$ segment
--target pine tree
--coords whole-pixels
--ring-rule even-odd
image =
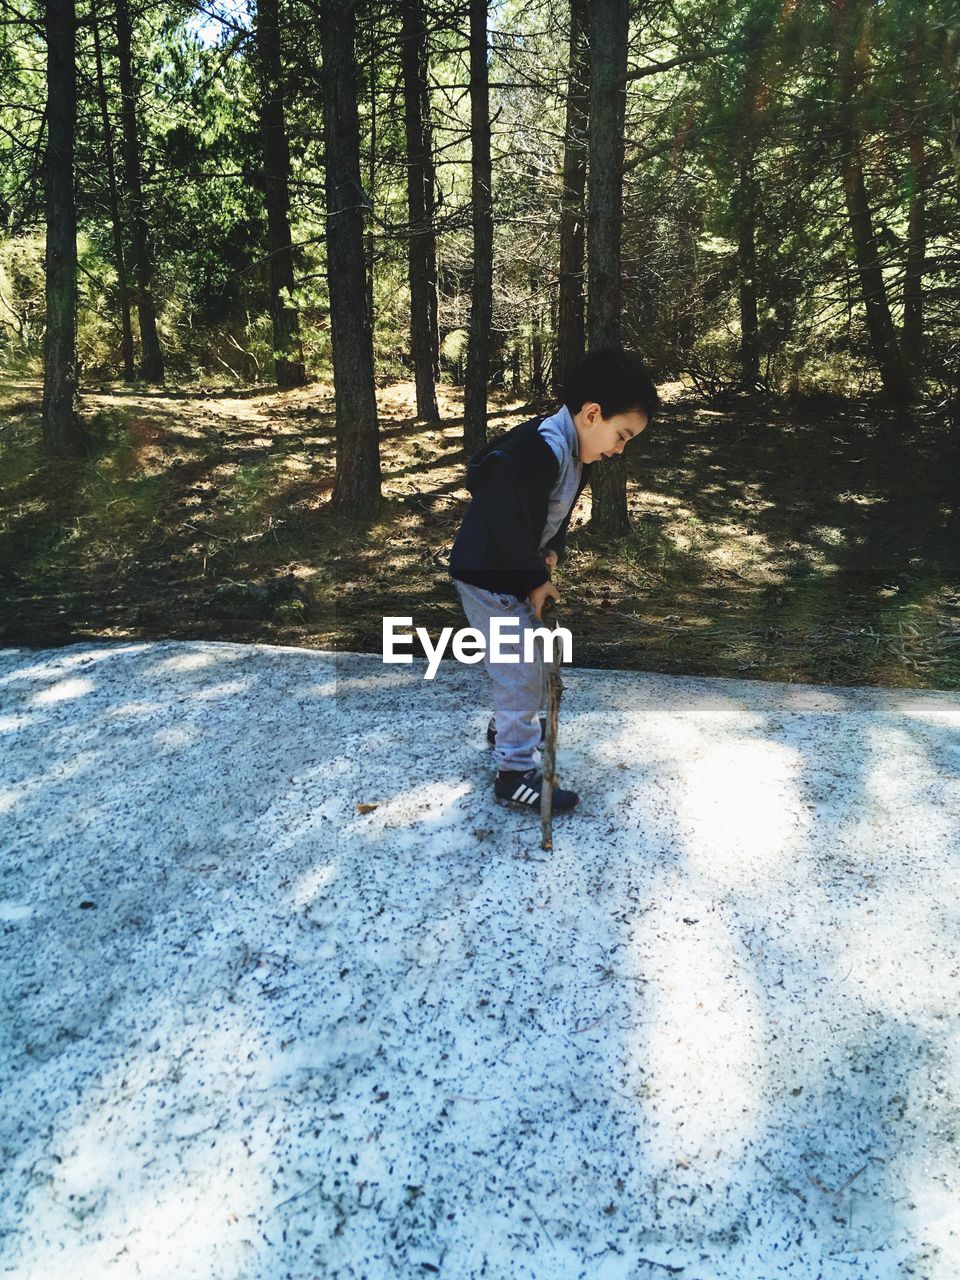
[[[588,173],[589,188],[587,330],[589,348],[621,346],[621,262],[625,96],[628,38],[628,0],[590,0],[591,95]],[[629,531],[625,461],[621,454],[595,464],[591,475],[592,523],[598,530],[617,537]]]
[[[46,321],[42,426],[45,447],[53,456],[81,458],[85,451],[84,436],[76,410],[77,380],[76,324],[77,308],[77,262],[74,169],[76,117],[76,17],[74,0],[48,0],[44,10],[47,47],[47,107],[48,135],[45,172],[46,196]]]
[[[427,57],[427,35],[422,0],[404,0],[402,12],[401,61],[403,76],[408,204],[410,231],[408,270],[410,294],[410,344],[415,376],[418,418],[434,421],[439,418],[435,384],[439,370],[436,238],[434,230],[434,181]]]
[[[258,0],[256,14],[256,43],[261,93],[260,127],[263,145],[266,206],[268,229],[268,264],[275,375],[278,388],[302,386],[306,381],[297,310],[291,299],[295,288],[289,210],[290,151],[285,122],[279,0]]]
[[[327,266],[337,427],[336,476],[333,503],[339,514],[367,521],[378,515],[381,495],[381,469],[372,341],[365,283],[363,219],[368,200],[360,180],[360,143],[355,46],[356,21],[354,0],[323,0],[320,23],[323,69],[327,218]]]
[[[464,445],[468,457],[486,442],[487,394],[493,309],[493,231],[491,133],[489,103],[489,77],[487,57],[487,0],[470,0],[470,63],[471,153],[473,227],[473,280],[465,394]]]

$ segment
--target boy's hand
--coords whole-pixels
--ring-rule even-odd
[[[556,552],[552,550],[546,550],[542,553],[544,561],[548,568],[552,569],[558,564],[558,556]]]
[[[560,603],[561,599],[554,583],[549,580],[530,591],[528,599],[538,621],[542,621],[542,611],[545,600],[549,597]]]

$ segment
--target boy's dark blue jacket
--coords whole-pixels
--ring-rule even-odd
[[[547,517],[550,497],[561,467],[551,447],[537,429],[544,417],[532,418],[486,444],[469,460],[466,484],[472,498],[453,546],[449,563],[452,577],[495,593],[508,594],[522,600],[551,576],[539,552],[540,541]],[[592,464],[584,464],[576,496],[559,529],[546,544],[562,562],[571,510],[587,482]]]

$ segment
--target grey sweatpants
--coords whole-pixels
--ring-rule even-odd
[[[486,646],[484,664],[493,684],[493,706],[497,735],[493,755],[496,766],[500,770],[525,771],[540,765],[540,731],[539,715],[545,707],[546,688],[542,644],[538,638],[535,643],[535,662],[523,663],[524,633],[540,625],[530,605],[510,595],[497,594],[454,579],[469,625],[483,634]],[[490,618],[512,616],[518,620],[517,644],[510,643],[508,651],[520,654],[521,661],[514,663],[493,663],[490,659]]]

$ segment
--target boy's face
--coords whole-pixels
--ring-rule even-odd
[[[586,464],[621,453],[629,441],[644,430],[648,424],[648,416],[642,410],[633,410],[604,419],[599,404],[587,402],[573,417],[580,445],[581,460]]]

